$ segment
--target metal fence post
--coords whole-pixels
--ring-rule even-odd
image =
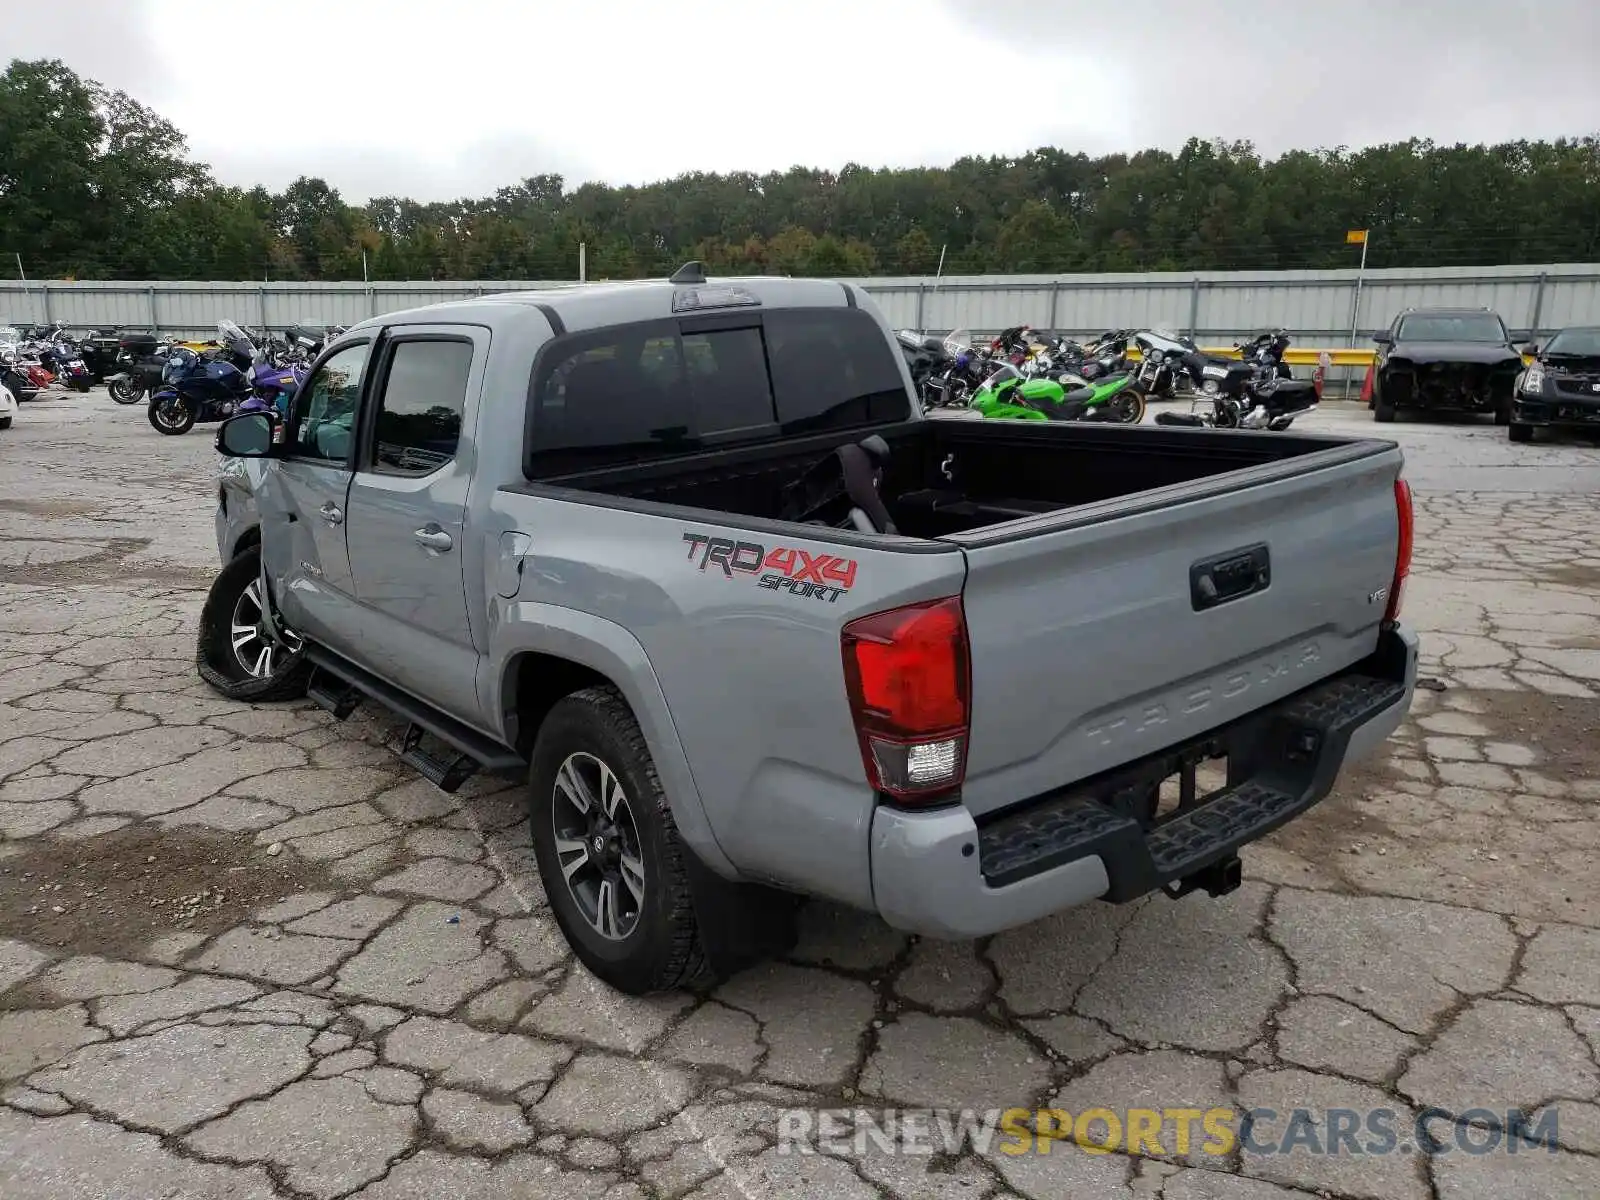
[[[376,293],[375,288],[369,285],[366,289],[369,313],[369,317],[376,317],[378,314],[378,308],[376,300]]]
[[[259,325],[264,330],[268,330],[267,304],[266,299],[266,289],[263,285],[257,287]]]
[[[160,327],[156,292],[156,287],[149,287],[147,291],[147,295],[152,332],[159,333]]]
[[[53,324],[51,298],[51,287],[41,279],[40,283],[43,305],[43,322],[46,326]]]
[[[917,296],[915,326],[919,333],[925,333],[927,328],[925,322],[925,309],[926,283],[920,280],[917,286]]]
[[[1538,277],[1532,307],[1529,326],[1529,341],[1537,341],[1540,336],[1540,324],[1545,290],[1548,276],[1546,272],[1541,272]]]
[[[1058,280],[1052,282],[1049,286],[1049,304],[1047,329],[1054,332],[1057,326],[1058,312],[1058,305],[1062,283]]]
[[[1195,337],[1198,326],[1198,321],[1201,287],[1201,280],[1197,275],[1192,281],[1190,295],[1190,307],[1187,334],[1191,339]]]

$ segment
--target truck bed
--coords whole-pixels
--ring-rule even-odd
[[[998,812],[1223,726],[1351,667],[1375,652],[1400,544],[1395,487],[1404,460],[1392,442],[1272,433],[1010,422],[925,420],[867,430],[569,476],[507,489],[587,507],[604,494],[619,508],[685,522],[714,536],[830,545],[870,566],[881,609],[891,605],[891,587],[910,587],[935,566],[922,551],[960,551],[962,565],[954,573],[970,634],[973,715],[962,802],[975,815]],[[880,435],[893,449],[881,490],[900,537],[779,521],[786,486],[836,448],[868,433]],[[741,589],[715,589],[692,599],[697,618],[740,615],[718,638],[749,638],[747,649],[781,663],[796,610],[787,603],[752,612]],[[872,608],[874,593],[860,586],[836,607],[800,610],[819,633]],[[683,639],[657,647],[645,639],[651,659],[685,654]],[[796,718],[754,704],[754,715],[782,724]],[[645,562],[653,550],[628,546],[629,559]],[[565,537],[544,537],[555,558]],[[674,712],[688,711],[694,702],[673,697]],[[651,578],[682,569],[651,565]]]
[[[875,433],[889,443],[893,453],[883,479],[882,494],[901,535],[940,538],[1076,508],[1102,505],[1261,467],[1287,464],[1287,473],[1298,473],[1291,460],[1366,445],[1368,453],[1382,444],[1312,436],[1073,424],[924,420],[745,449],[720,450],[668,461],[586,472],[542,481],[547,486],[772,521],[783,516],[785,489],[840,445]],[[1286,472],[1263,474],[1259,482]]]

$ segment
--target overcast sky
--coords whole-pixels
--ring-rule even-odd
[[[778,170],[793,165],[940,165],[966,154],[1017,154],[1044,144],[1093,153],[1158,146],[1175,150],[1190,136],[1253,140],[1263,152],[1429,137],[1447,143],[1600,133],[1600,3],[1590,0],[1160,0],[1105,4],[1102,0],[652,0],[268,0],[59,0],[3,6],[0,57],[59,57],[80,73],[126,90],[173,121],[223,182],[280,188],[299,174],[321,175],[353,202],[388,193],[426,200],[485,195],[534,173],[637,184],[692,170]]]

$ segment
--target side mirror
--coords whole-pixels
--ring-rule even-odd
[[[1523,353],[1529,356],[1537,356],[1540,348],[1538,342],[1528,342],[1522,349]]]
[[[278,437],[280,421],[276,413],[267,411],[255,411],[230,417],[219,426],[215,439],[215,447],[220,454],[233,458],[267,458],[276,456],[279,451]]]
[[[1393,344],[1393,337],[1387,332],[1381,332],[1374,335],[1372,340],[1377,344],[1385,346]]]

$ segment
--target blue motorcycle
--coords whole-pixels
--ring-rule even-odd
[[[240,405],[251,397],[254,390],[248,373],[256,362],[257,350],[247,335],[234,323],[223,319],[218,325],[220,347],[199,353],[182,346],[172,348],[162,371],[160,385],[148,401],[147,416],[151,426],[164,435],[182,435],[198,423],[220,422],[236,414]]]

